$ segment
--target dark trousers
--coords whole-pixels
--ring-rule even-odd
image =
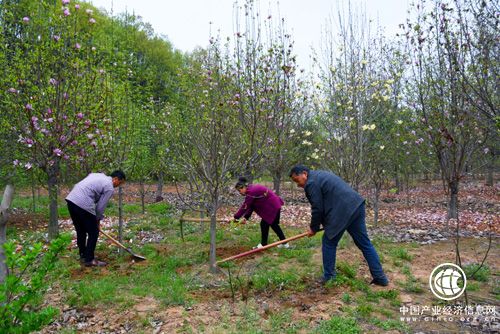
[[[99,231],[96,216],[86,211],[70,201],[66,200],[68,208],[77,236],[77,245],[79,250],[80,258],[85,260],[85,262],[91,262],[94,258],[94,254],[98,238]]]
[[[263,220],[262,219],[260,224],[261,230],[261,242],[262,246],[264,246],[268,244],[269,227],[271,227],[276,234],[279,238],[280,240],[284,240],[285,236],[282,230],[279,225],[280,217],[280,210],[277,215],[272,224],[269,224]]]
[[[379,257],[375,249],[368,236],[365,221],[365,207],[364,202],[359,208],[357,213],[352,218],[347,228],[339,233],[333,239],[329,239],[324,232],[322,239],[322,249],[324,276],[325,281],[336,277],[335,267],[337,246],[345,231],[347,231],[351,236],[356,246],[361,250],[366,261],[369,267],[370,272],[373,278],[382,281],[388,281],[382,268]]]

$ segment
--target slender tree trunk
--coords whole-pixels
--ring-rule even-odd
[[[217,271],[216,260],[216,210],[217,206],[214,206],[210,214],[211,221],[210,224],[210,256],[209,254],[210,271],[212,273],[216,273]]]
[[[48,172],[48,181],[49,203],[49,218],[48,235],[50,241],[55,238],[59,235],[58,216],[58,179],[59,167],[57,161],[53,166],[49,167]]]
[[[274,191],[279,197],[280,193],[280,188],[282,176],[280,172],[278,172],[273,175],[273,183]]]
[[[493,186],[494,182],[494,178],[495,162],[495,156],[493,152],[492,153],[487,165],[487,171],[485,183],[486,186]]]
[[[31,208],[33,213],[37,212],[36,211],[36,194],[35,179],[32,171],[31,176],[31,183],[32,201],[32,206]]]
[[[156,191],[155,202],[159,202],[163,200],[162,194],[163,194],[164,176],[164,175],[163,171],[160,171],[158,175],[157,187]]]
[[[377,226],[378,222],[379,210],[379,201],[381,189],[381,187],[379,184],[375,184],[375,190],[374,209],[374,226]]]
[[[396,167],[395,176],[395,180],[396,194],[399,194],[402,189],[402,186],[399,172],[398,171]]]
[[[4,282],[8,274],[8,268],[6,262],[5,252],[3,247],[6,241],[6,225],[7,223],[9,210],[12,202],[14,192],[14,188],[12,185],[8,184],[5,189],[4,193],[0,207],[0,285]]]
[[[119,218],[118,235],[118,239],[121,243],[123,240],[123,188],[120,186],[118,190],[118,195],[119,193],[118,200],[118,210]],[[122,249],[120,247],[118,252],[122,253]]]
[[[458,180],[454,180],[450,182],[449,183],[449,199],[448,214],[448,218],[451,219],[457,219],[458,217],[458,200],[459,182]]]
[[[144,182],[141,178],[140,182],[140,186],[141,204],[142,214],[145,214],[145,189]]]

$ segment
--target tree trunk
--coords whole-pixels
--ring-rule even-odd
[[[374,226],[377,226],[378,222],[379,210],[379,200],[381,188],[381,186],[377,185],[375,185],[375,191],[374,210]]]
[[[4,245],[6,241],[6,227],[8,216],[9,211],[12,201],[14,192],[14,188],[12,185],[8,184],[5,189],[4,193],[0,207],[0,285],[4,282],[8,274],[8,268],[6,264],[6,259],[4,251]]]
[[[280,188],[282,176],[281,173],[278,172],[273,175],[273,185],[274,191],[279,197],[280,193]]]
[[[216,211],[215,209],[211,211],[210,219],[211,217],[210,228],[210,253],[209,257],[210,271],[212,273],[216,273],[217,271],[216,258]]]
[[[458,193],[459,187],[458,189],[459,184],[458,180],[454,180],[450,182],[449,183],[449,194],[450,194],[449,198],[448,215],[448,219],[457,219],[458,217]]]
[[[399,194],[402,189],[401,180],[399,170],[397,166],[395,168],[394,183],[395,181],[396,194]]]
[[[145,214],[145,188],[143,180],[141,180],[140,182],[140,186],[141,204],[142,214]]]
[[[118,200],[118,208],[119,218],[118,235],[118,239],[121,243],[123,240],[123,190],[121,186],[120,186],[118,190],[118,195],[119,193]],[[123,250],[119,247],[120,254],[121,254]]]
[[[495,155],[492,153],[487,165],[487,171],[485,183],[486,186],[493,186],[494,182],[494,178],[495,162]]]
[[[48,235],[50,241],[55,238],[59,235],[58,216],[58,179],[59,167],[57,161],[53,166],[49,167],[48,172],[48,179],[49,205],[49,218]]]
[[[31,183],[32,201],[32,206],[31,208],[33,213],[37,212],[36,211],[36,194],[35,179],[32,171],[31,176]]]
[[[157,187],[156,191],[155,202],[159,202],[163,200],[162,194],[163,194],[164,175],[164,174],[161,170],[158,175]]]

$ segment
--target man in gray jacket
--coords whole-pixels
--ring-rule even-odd
[[[363,198],[338,176],[330,172],[324,171],[310,171],[306,166],[298,165],[290,171],[290,176],[298,187],[304,188],[306,196],[311,204],[311,219],[309,235],[313,236],[323,225],[324,231],[322,239],[323,275],[322,282],[324,283],[336,277],[335,266],[337,245],[346,229],[352,237],[357,247],[361,250],[368,265],[373,279],[371,284],[387,286],[388,280],[383,270],[377,253],[368,236],[365,221],[365,202]]]
[[[122,171],[116,170],[109,177],[102,173],[92,173],[75,185],[72,190],[66,198],[67,206],[77,234],[77,243],[79,250],[80,260],[86,266],[103,266],[107,264],[94,258],[94,254],[98,238],[99,230],[99,222],[103,218],[105,209],[109,200],[113,194],[114,188],[119,186],[124,183],[126,179],[125,175]]]

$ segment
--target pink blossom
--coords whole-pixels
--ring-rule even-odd
[[[49,84],[50,84],[54,86],[55,86],[59,83],[58,82],[56,79],[52,78],[49,79]]]
[[[53,113],[51,108],[47,108],[47,115],[51,115]]]
[[[70,14],[70,13],[69,9],[65,8],[63,12],[64,16],[69,16]]]
[[[90,15],[93,13],[93,10],[89,9],[86,9],[86,13]]]
[[[9,88],[7,91],[10,93],[17,94],[18,92],[19,91],[14,88]]]
[[[23,19],[23,23],[24,21],[26,23],[30,21],[30,18],[28,17],[23,17],[22,21]]]
[[[65,99],[68,99],[69,97],[69,95],[65,92],[63,95],[64,100]]]
[[[80,9],[80,5],[79,4],[75,4],[75,9],[78,10]]]
[[[69,156],[65,154],[63,157],[63,159],[68,160],[69,160]]]
[[[67,115],[64,115],[62,116],[63,120],[67,120],[68,116],[67,118]]]
[[[41,133],[45,135],[48,135],[50,133],[47,129],[43,128],[42,130],[41,128]]]
[[[62,142],[66,141],[67,137],[65,135],[61,135],[59,139],[60,142]]]
[[[49,166],[53,166],[55,162],[52,160],[51,160],[48,162]]]
[[[51,117],[47,119],[48,124],[49,123],[53,123],[54,119]]]
[[[78,141],[74,140],[69,144],[72,146],[74,146],[78,144]]]
[[[57,148],[53,150],[53,152],[56,156],[60,157],[62,154],[63,153],[61,149]]]
[[[31,121],[34,123],[38,122],[38,118],[36,116],[32,116]]]
[[[62,0],[62,4],[65,5],[69,4],[70,2],[70,0]]]
[[[89,139],[93,139],[94,135],[95,134],[90,133],[88,134],[87,135],[88,140]]]
[[[60,36],[58,35],[54,35],[53,38],[56,42],[60,40]]]
[[[28,170],[32,168],[32,164],[29,162],[28,162],[23,166]]]
[[[483,154],[488,154],[490,150],[488,150],[490,149],[486,147],[487,148],[484,148],[483,152],[485,153]]]
[[[81,113],[79,113],[76,115],[78,119],[82,119],[83,117],[83,113],[79,112]]]
[[[90,144],[91,146],[96,147],[97,146],[97,142],[94,140],[92,140]]]
[[[90,24],[95,24],[96,22],[97,21],[93,18],[90,18],[89,21]]]
[[[75,46],[76,49],[80,49],[81,47],[82,46],[78,43],[76,43]]]
[[[17,159],[13,161],[14,166],[18,166],[20,164],[19,159],[18,161]]]
[[[87,127],[90,126],[91,122],[90,120],[86,120],[85,123],[85,124]]]
[[[33,110],[33,108],[31,104],[26,104],[25,107],[26,110],[31,110],[29,111]]]

